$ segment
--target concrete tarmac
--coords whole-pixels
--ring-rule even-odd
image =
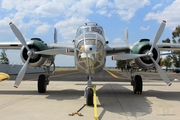
[[[94,111],[93,107],[89,107],[87,106],[79,112],[84,116],[73,115],[75,116],[69,116],[70,113],[75,112],[79,109],[86,103],[86,99],[84,97],[84,88],[86,87],[87,81],[86,75],[82,74],[75,70],[69,71],[59,71],[52,75],[51,78],[50,84],[48,85],[47,92],[43,94],[39,94],[37,91],[37,78],[39,74],[26,74],[21,84],[18,89],[13,87],[16,75],[11,75],[11,80],[2,81],[0,84],[0,116],[2,120],[94,120]],[[132,91],[132,87],[130,84],[130,79],[126,77],[128,75],[124,72],[110,71],[113,75],[117,76],[116,78],[104,70],[100,73],[96,74],[93,78],[93,84],[96,84],[97,93],[98,115],[99,120],[170,120],[179,120],[180,116],[180,82],[173,79],[180,79],[180,74],[168,73],[168,75],[173,83],[170,87],[165,84],[161,79],[157,73],[138,72],[138,74],[142,75],[143,81],[143,93],[140,95],[135,95]]]

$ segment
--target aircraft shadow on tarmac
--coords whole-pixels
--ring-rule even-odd
[[[114,113],[120,114],[126,116],[126,115],[131,116],[137,117],[139,116],[143,116],[152,112],[151,106],[151,102],[147,100],[145,95],[136,95],[132,93],[132,91],[126,88],[119,84],[105,84],[104,86],[97,91],[98,98],[101,105],[103,109],[99,116],[100,119],[103,118],[104,114],[108,111]],[[110,90],[106,89],[108,88],[112,90]]]
[[[96,92],[101,106],[103,109],[104,110],[100,113],[99,118],[102,119],[107,110],[108,111],[114,113],[120,114],[126,116],[131,116],[138,117],[153,113],[152,112],[152,107],[151,107],[153,103],[146,98],[149,97],[155,97],[159,99],[165,100],[176,101],[180,101],[180,92],[170,92],[151,90],[145,91],[140,95],[136,95],[130,90],[120,84],[106,84]],[[108,90],[107,88],[111,88],[113,90]]]
[[[98,106],[103,108],[103,110],[99,115],[99,119],[102,119],[104,115],[107,111],[110,112],[120,114],[126,116],[132,116],[137,117],[146,115],[152,113],[152,109],[151,107],[152,102],[147,99],[147,97],[156,97],[160,99],[174,101],[180,101],[180,92],[176,92],[172,91],[168,92],[152,90],[144,91],[142,95],[137,95],[133,94],[132,90],[127,89],[126,87],[120,84],[108,83],[100,86],[103,86],[97,90],[97,94],[100,106],[99,104]],[[0,94],[17,95],[39,95],[43,96],[43,95],[48,99],[54,99],[59,101],[66,100],[77,100],[84,95],[84,90],[66,89],[62,90],[48,90],[47,93],[43,94],[39,94],[38,92],[34,90],[27,91],[19,91],[21,90],[16,91],[10,90],[6,90],[0,91]]]

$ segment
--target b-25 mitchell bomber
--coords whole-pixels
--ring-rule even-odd
[[[50,76],[52,72],[50,71],[50,67],[53,66],[55,67],[54,61],[57,54],[62,54],[74,56],[75,65],[79,72],[86,74],[88,79],[87,86],[85,90],[86,104],[91,105],[93,104],[93,100],[92,77],[93,75],[102,71],[105,66],[106,60],[106,56],[112,56],[112,60],[126,60],[128,65],[131,67],[130,73],[130,77],[132,78],[131,84],[133,87],[133,92],[136,94],[141,94],[142,92],[143,84],[142,79],[140,75],[134,75],[134,68],[150,68],[154,66],[161,77],[168,86],[172,84],[169,78],[158,64],[160,57],[160,50],[180,50],[180,45],[174,44],[158,43],[158,39],[159,40],[163,32],[165,27],[166,21],[162,21],[158,29],[153,42],[151,43],[149,39],[142,39],[133,45],[124,44],[124,45],[121,44],[111,45],[106,41],[103,28],[95,22],[90,22],[86,23],[78,28],[77,31],[75,40],[73,40],[73,44],[65,44],[57,43],[57,40],[55,38],[55,42],[50,44],[46,43],[39,38],[31,38],[32,41],[26,42],[22,34],[16,26],[11,22],[9,23],[10,27],[20,42],[20,43],[13,43],[0,42],[0,49],[20,49],[20,55],[23,62],[25,63],[19,72],[15,81],[14,87],[18,88],[25,74],[25,72],[28,66],[36,68],[43,68],[47,73],[39,75],[38,82],[38,93],[45,93],[50,80]]]

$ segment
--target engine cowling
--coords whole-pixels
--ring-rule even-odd
[[[43,67],[51,66],[54,61],[54,56],[50,55],[43,55],[39,54],[35,54],[33,55],[32,55],[29,61],[29,62],[28,66],[35,67],[40,67],[45,68]],[[48,48],[47,44],[42,41],[41,39],[37,38],[32,38],[30,42],[27,43],[27,44],[30,50],[31,49],[33,51],[38,51],[47,50]],[[27,61],[28,57],[27,52],[28,52],[26,48],[23,46],[21,49],[21,53],[20,53],[22,61],[25,63]]]
[[[148,39],[141,39],[139,42],[132,47],[131,52],[133,54],[143,54],[147,53],[150,49],[151,47],[151,45],[149,41],[151,40]],[[154,66],[152,60],[151,61],[150,57],[146,56],[147,57],[142,57],[134,59],[134,62],[138,67],[143,68],[147,68],[152,67]],[[159,62],[160,56],[160,52],[157,46],[155,46],[152,52],[153,54],[153,59],[157,62]]]

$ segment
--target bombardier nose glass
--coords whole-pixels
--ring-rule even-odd
[[[104,39],[103,37],[97,34],[92,34],[93,33],[89,34],[85,34],[79,37],[82,37],[81,41],[78,43],[77,50],[77,54],[78,58],[77,60],[80,66],[85,69],[91,69],[95,68],[99,66],[103,63],[104,54],[103,49],[104,49],[101,40]]]

